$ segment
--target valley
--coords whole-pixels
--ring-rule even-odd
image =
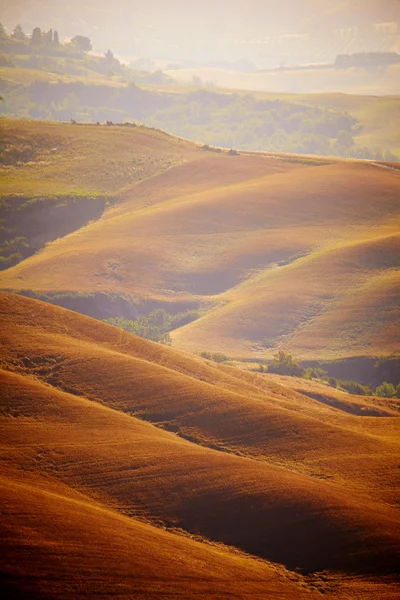
[[[394,382],[399,350],[399,170],[396,162],[351,160],[324,156],[231,150],[192,142],[148,126],[57,123],[2,119],[2,160],[0,308],[0,416],[1,554],[0,573],[7,598],[57,599],[102,597],[120,599],[199,598],[356,599],[392,600],[398,593],[397,567],[400,555],[399,478],[399,401],[394,392],[390,397],[345,392],[337,372],[372,385],[373,373]],[[333,370],[335,385],[303,368],[291,376],[267,371],[273,357],[293,354],[304,366],[326,364]],[[119,325],[151,323],[171,323],[161,344],[122,330]]]
[[[399,292],[399,174],[396,165],[267,153],[230,155],[227,151],[202,147],[148,128],[43,124],[41,132],[46,145],[57,148],[50,156],[45,144],[29,162],[4,166],[8,192],[4,199],[10,211],[23,193],[30,223],[34,212],[53,203],[53,214],[46,209],[36,219],[39,238],[41,225],[49,241],[40,250],[0,274],[1,289],[45,293],[119,294],[134,303],[145,300],[163,304],[172,313],[197,306],[202,308],[202,317],[172,333],[173,345],[189,352],[221,351],[231,357],[263,358],[282,348],[303,359],[337,359],[346,357],[392,355],[398,348],[399,320],[396,298]],[[90,222],[77,222],[75,230],[63,236],[57,233],[57,220],[47,220],[47,215],[60,213],[62,204],[69,206],[68,222],[85,206],[78,196],[90,195],[92,206],[102,202]],[[10,145],[22,134],[36,137],[37,125],[5,120]],[[46,199],[45,189],[52,190],[54,201]],[[79,170],[74,159],[83,156]],[[118,154],[118,164],[111,158]],[[135,162],[140,162],[140,176]],[[60,187],[63,194],[53,194]]]
[[[272,596],[282,598],[318,597],[321,592],[333,598],[365,597],[366,590],[383,599],[393,598],[400,543],[398,532],[398,410],[381,399],[369,399],[363,402],[380,415],[365,417],[324,405],[280,381],[209,362],[130,335],[92,319],[38,301],[4,293],[0,295],[2,404],[1,408],[2,500],[8,519],[2,526],[3,577],[12,597],[63,598],[72,593],[78,598],[93,594],[99,584],[107,596],[155,598],[162,592],[167,597],[219,597],[223,594],[246,598]],[[357,405],[358,399],[341,394],[344,403]]]

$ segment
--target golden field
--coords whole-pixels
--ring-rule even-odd
[[[103,596],[109,598],[318,598],[322,597],[395,599],[399,589],[395,582],[400,553],[399,482],[399,413],[396,404],[381,398],[349,396],[316,383],[241,371],[143,340],[100,322],[39,301],[2,292],[0,296],[1,344],[1,502],[2,506],[1,567],[6,591],[9,598],[83,598]]]
[[[36,145],[30,161],[3,166],[4,193],[9,199],[22,195],[33,198],[53,193],[72,194],[108,194],[112,200],[100,218],[44,246],[40,251],[0,274],[0,287],[4,290],[32,290],[40,292],[100,292],[163,302],[173,308],[178,303],[198,304],[204,309],[202,318],[173,332],[173,346],[190,352],[221,351],[232,357],[269,357],[278,349],[288,350],[300,358],[319,359],[386,355],[398,352],[399,322],[399,174],[396,165],[292,155],[245,153],[232,157],[225,151],[207,151],[197,145],[142,127],[115,127],[3,121],[4,139],[11,149],[21,143]]]

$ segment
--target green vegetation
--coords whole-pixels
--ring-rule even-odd
[[[379,386],[377,387],[375,392],[377,396],[383,397],[386,398],[400,398],[400,384],[398,384],[395,389],[393,384],[385,382],[384,382]]]
[[[33,254],[48,243],[73,231],[100,217],[106,207],[108,200],[106,196],[71,196],[56,195],[44,197],[7,196],[0,198],[0,270],[7,269]],[[21,158],[26,149],[15,149],[13,159],[15,159],[15,152]],[[11,160],[9,152],[6,159]]]
[[[77,76],[86,76],[92,73],[102,74],[111,77],[115,75],[132,76],[132,71],[121,64],[119,60],[115,58],[111,49],[101,57],[87,55],[93,48],[90,40],[87,36],[76,35],[69,41],[61,44],[57,30],[42,31],[40,27],[35,27],[30,35],[26,35],[19,24],[17,25],[11,35],[7,35],[2,25],[0,23],[0,64],[4,66],[12,66],[30,69],[43,69],[58,74],[67,74]]]
[[[100,320],[111,317],[109,315],[127,315],[136,314],[141,303],[135,298],[127,297],[123,294],[119,293],[93,292],[73,291],[62,291],[56,292],[52,291],[38,291],[27,289],[23,290],[10,290],[23,296],[35,299],[68,309],[69,310]]]
[[[315,379],[323,382],[332,387],[346,391],[351,394],[360,395],[375,395],[387,398],[400,398],[400,374],[398,369],[399,361],[398,357],[380,357],[376,362],[374,366],[374,373],[375,379],[379,382],[375,386],[363,384],[355,381],[349,381],[334,377],[329,376],[327,371],[319,367],[310,367],[302,368],[297,360],[290,354],[284,351],[280,351],[274,355],[272,362],[267,365],[260,363],[258,371],[262,373],[273,373],[283,375],[300,377],[310,380]],[[388,378],[392,382],[388,383],[384,378]]]
[[[81,291],[75,292],[41,292],[30,290],[22,290],[14,293],[16,293],[23,296],[40,300],[50,303],[55,304],[62,306],[61,301],[63,300],[90,299],[94,298],[94,294],[86,292]]]
[[[400,359],[395,356],[389,356],[385,357],[380,357],[374,366],[373,370],[373,374],[377,381],[382,382],[389,382],[390,385],[397,386],[397,388],[400,383]]]
[[[377,136],[366,133],[361,122],[356,115],[340,108],[340,100],[337,105],[327,106],[323,96],[318,107],[313,100],[296,102],[295,96],[286,99],[261,97],[257,94],[224,93],[204,88],[189,92],[169,93],[138,88],[137,83],[163,87],[172,82],[162,71],[138,74],[120,63],[110,49],[102,57],[90,55],[91,43],[89,38],[77,34],[69,43],[61,44],[57,32],[50,31],[44,32],[37,26],[29,37],[19,30],[11,36],[0,36],[0,65],[3,75],[0,91],[5,100],[0,103],[0,116],[48,120],[102,123],[139,121],[149,125],[204,144],[204,150],[212,146],[239,149],[396,161],[397,146],[381,147],[389,142],[387,137],[379,141],[380,148],[375,147]],[[369,55],[337,58],[347,64],[349,60],[376,60]]]
[[[170,345],[171,343],[171,339],[168,331],[165,330],[163,324],[162,319],[158,320],[153,314],[146,317],[141,317],[135,321],[125,319],[121,317],[115,317],[105,320],[105,322],[135,335],[152,341]]]
[[[261,151],[274,151],[396,161],[397,157],[391,152],[356,146],[355,138],[362,130],[360,123],[347,113],[332,109],[306,106],[282,100],[268,100],[260,101],[250,95],[228,94],[204,90],[178,95],[164,94],[143,90],[133,83],[117,88],[106,85],[88,85],[81,81],[51,83],[47,81],[36,81],[25,85],[3,85],[4,102],[0,106],[0,113],[5,116],[49,120],[73,121],[101,123],[143,121],[147,124],[183,137],[204,143],[205,150],[213,146]]]
[[[106,85],[87,85],[81,81],[75,82],[63,82],[51,83],[47,81],[34,81],[33,83],[16,87],[11,84],[3,84],[4,101],[0,107],[2,116],[46,120],[86,122],[126,121],[143,118],[147,109],[146,102],[151,100],[149,93],[142,91],[133,83],[123,88],[116,88]]]
[[[183,137],[204,142],[211,145],[241,149],[249,149],[259,151],[278,151],[305,154],[333,155],[346,157],[393,160],[397,159],[392,153],[357,147],[354,138],[361,129],[360,123],[347,113],[325,108],[305,106],[282,100],[259,100],[250,95],[222,94],[207,90],[200,90],[182,96],[169,106],[160,109],[148,118],[148,122],[155,127],[165,129]]]
[[[363,385],[359,383],[354,381],[350,381],[336,380],[333,378],[327,380],[330,386],[345,390],[351,394],[368,396],[369,395],[373,395],[374,393],[373,389],[369,386]]]
[[[0,270],[3,270],[13,266],[28,256],[32,253],[32,249],[29,244],[26,237],[22,236],[17,236],[0,242]],[[0,230],[0,235],[4,234],[2,230]]]
[[[128,332],[152,341],[170,345],[171,341],[169,333],[172,330],[182,326],[200,317],[199,312],[194,310],[187,311],[183,313],[172,315],[163,309],[156,309],[146,316],[142,316],[135,320],[130,320],[119,317],[112,317],[103,321],[118,328],[123,329]]]
[[[280,351],[274,355],[273,361],[268,365],[268,372],[282,375],[297,376],[302,376],[303,371],[296,360],[294,359],[292,355],[284,351]]]
[[[303,379],[323,379],[327,376],[327,372],[324,370],[318,367],[314,368],[310,367],[304,369],[302,375]]]
[[[204,351],[200,353],[201,357],[214,362],[219,363],[227,362],[230,358],[228,357],[222,353],[213,353],[208,351]]]
[[[56,292],[25,289],[26,290],[8,290],[14,293],[68,309],[105,322],[145,338],[164,343],[170,343],[169,332],[185,325],[201,317],[201,310],[191,309],[173,314],[162,308],[152,309],[154,303],[149,304],[143,299],[127,296],[122,293],[70,291],[62,291]],[[140,312],[143,316],[137,316]]]

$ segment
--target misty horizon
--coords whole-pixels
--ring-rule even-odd
[[[176,0],[168,3],[157,0],[130,3],[122,0],[110,4],[103,1],[80,4],[43,1],[39,3],[24,0],[11,4],[3,1],[0,6],[0,20],[10,32],[16,24],[20,24],[28,35],[35,26],[57,29],[63,39],[77,34],[88,36],[92,41],[94,51],[105,52],[109,47],[119,56],[126,59],[147,58],[201,66],[226,61],[249,61],[251,66],[264,68],[282,64],[293,64],[334,60],[336,55],[344,52],[395,51],[400,50],[400,5],[399,1],[339,2],[332,8],[331,3],[321,0],[310,0],[300,3],[289,0],[280,3],[236,0],[213,3],[209,0],[201,3]]]

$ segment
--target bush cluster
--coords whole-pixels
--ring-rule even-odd
[[[282,350],[275,354],[273,360],[268,367],[268,372],[277,374],[302,377],[303,373],[303,369],[299,366],[298,362],[294,359],[292,355]]]
[[[355,381],[347,381],[332,377],[329,377],[327,372],[319,367],[309,367],[303,369],[292,355],[286,352],[281,350],[273,356],[272,362],[268,365],[260,364],[258,371],[264,373],[273,373],[283,375],[301,377],[305,379],[316,379],[324,382],[332,387],[344,390],[351,394],[360,395],[374,395],[386,398],[400,398],[400,382],[396,384],[384,380],[374,388],[368,385],[364,385]],[[391,367],[393,360],[392,356],[387,358],[380,358],[375,365],[375,370],[386,374]]]
[[[201,357],[218,363],[222,363],[227,361],[229,360],[228,356],[225,355],[221,353],[213,353],[208,351],[204,351],[200,353]]]
[[[128,332],[152,341],[170,345],[171,343],[170,331],[176,329],[197,319],[200,315],[199,311],[191,310],[181,313],[173,315],[162,309],[156,309],[146,316],[142,316],[135,320],[130,320],[119,317],[113,317],[105,320],[106,323],[117,327],[123,329]]]
[[[396,156],[389,151],[356,147],[354,138],[360,131],[361,125],[355,118],[344,112],[316,107],[308,107],[291,102],[280,100],[258,100],[249,94],[244,97],[238,94],[227,95],[204,89],[177,98],[167,106],[161,107],[148,117],[148,122],[155,127],[169,131],[181,137],[203,141],[202,149],[206,151],[216,151],[214,147],[220,147],[274,152],[278,151],[305,154],[329,155],[380,160],[396,161]]]

